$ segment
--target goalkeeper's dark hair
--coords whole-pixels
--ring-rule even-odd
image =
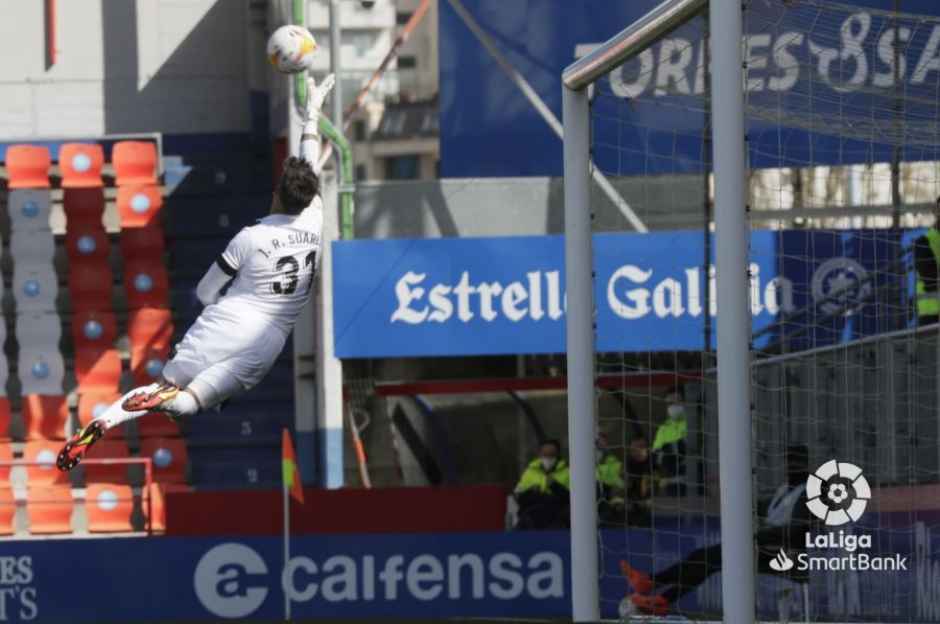
[[[309,206],[319,191],[319,179],[311,167],[305,160],[291,156],[285,160],[282,174],[278,183],[277,193],[281,207],[284,213],[290,215],[296,215]]]

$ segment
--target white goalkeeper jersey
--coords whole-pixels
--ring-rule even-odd
[[[290,332],[297,317],[312,293],[320,252],[323,214],[321,201],[318,196],[309,207],[296,216],[272,215],[260,219],[257,224],[243,228],[232,240],[217,261],[220,268],[234,278],[226,294],[215,303],[206,307],[201,315],[206,323],[214,326],[225,325],[236,331],[247,323],[262,323],[278,328],[286,335]]]

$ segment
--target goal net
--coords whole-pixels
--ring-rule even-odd
[[[743,3],[746,185],[748,261],[740,281],[751,312],[750,375],[755,598],[758,618],[824,621],[937,621],[940,617],[939,578],[933,551],[940,487],[940,413],[936,283],[940,238],[930,233],[940,195],[940,7],[928,2],[871,2],[848,4],[818,0],[751,0]],[[632,35],[630,58],[589,82],[588,93],[595,320],[594,376],[648,375],[657,385],[598,388],[595,403],[599,600],[602,618],[647,611],[705,618],[722,616],[719,465],[744,449],[718,448],[717,360],[724,345],[715,328],[722,302],[715,287],[715,229],[710,38],[714,31],[705,2],[667,2],[660,7],[689,8],[648,42]],[[566,118],[566,143],[578,140],[578,126]]]

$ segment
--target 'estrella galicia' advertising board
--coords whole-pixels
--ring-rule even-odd
[[[940,81],[940,4],[934,0],[902,0],[895,20],[895,0],[860,0],[850,3],[790,2],[754,0],[746,3],[744,53],[747,71],[749,165],[756,168],[840,164],[890,160],[892,144],[904,147],[904,160],[936,160],[937,89]],[[592,91],[594,158],[603,171],[615,175],[691,172],[702,169],[705,88],[709,79],[703,42],[704,18],[695,18],[598,82]],[[441,168],[443,177],[522,176],[561,176],[563,144],[447,1],[439,3],[440,50]],[[484,32],[560,120],[563,68],[653,9],[661,0],[582,0],[576,3],[557,0],[477,0],[463,3]],[[904,110],[900,125],[896,124],[899,106]]]
[[[285,569],[280,538],[186,538],[62,539],[5,543],[0,559],[0,622],[91,624],[184,621],[281,621],[286,593],[297,621],[317,618],[422,620],[453,617],[556,618],[570,617],[570,540],[567,532],[537,531],[502,533],[392,534],[298,536],[292,540],[291,560]],[[816,569],[809,574],[813,618],[840,620],[864,614],[872,621],[940,621],[940,583],[932,553],[940,550],[935,514],[928,512],[912,525],[909,514],[869,514],[848,533],[866,533],[871,544],[853,554],[899,556],[905,568],[890,572]],[[626,555],[638,570],[662,571],[697,549],[720,541],[718,519],[698,517],[658,519],[656,528],[602,531],[601,616],[614,619],[629,592],[618,561]],[[720,574],[715,575],[677,603],[680,610],[719,613],[721,607]],[[776,620],[780,598],[791,582],[773,574],[758,577],[757,607],[761,617]],[[803,609],[800,592],[789,592],[793,614]],[[813,550],[813,555],[829,557],[846,554],[830,547]]]
[[[526,237],[363,240],[334,242],[334,341],[338,358],[564,353],[566,294],[562,236]],[[751,234],[750,249],[750,283],[742,279],[742,288],[749,288],[755,345],[761,348],[785,336],[791,349],[820,346],[898,328],[908,323],[906,314],[888,315],[885,310],[904,311],[903,300],[880,306],[890,284],[893,298],[903,297],[909,281],[893,264],[900,251],[900,233],[882,230],[757,232]],[[596,350],[607,352],[702,351],[707,335],[715,347],[714,317],[720,309],[712,264],[704,261],[705,241],[700,233],[689,231],[601,234],[594,236],[596,327]]]

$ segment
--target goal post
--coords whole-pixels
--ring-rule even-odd
[[[723,611],[727,622],[753,621],[755,610],[749,344],[750,340],[748,253],[745,182],[744,103],[742,67],[742,5],[735,0],[666,0],[633,24],[563,71],[563,91],[565,235],[567,303],[568,412],[571,491],[572,606],[574,622],[593,621],[599,618],[598,559],[595,470],[596,402],[594,391],[594,278],[590,204],[591,136],[588,86],[707,9],[710,15],[712,68],[710,77],[713,110],[713,157],[715,177],[716,288],[723,312],[717,319],[718,358],[717,377],[720,461],[720,479]]]

